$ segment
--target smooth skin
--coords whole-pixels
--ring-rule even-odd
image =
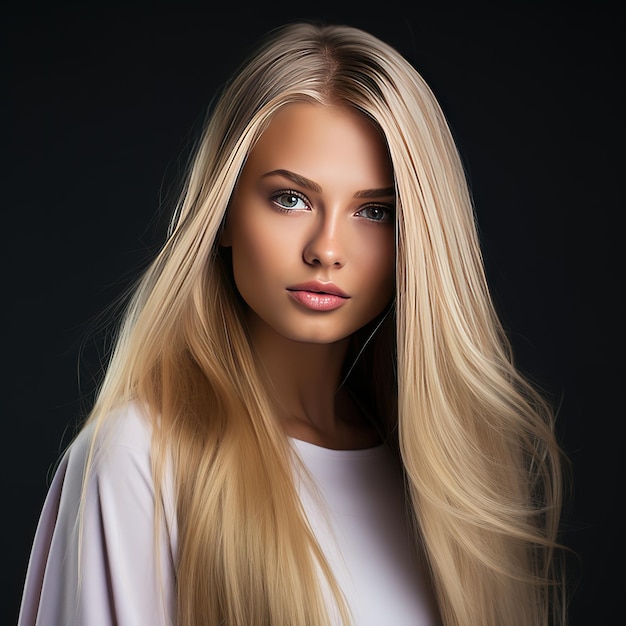
[[[347,393],[337,391],[350,335],[378,316],[391,301],[395,288],[395,230],[393,174],[385,143],[372,123],[362,114],[346,106],[296,103],[285,106],[276,114],[250,154],[233,194],[220,244],[231,247],[235,284],[247,305],[251,340],[282,403],[281,419],[289,436],[334,449],[357,449],[378,444],[378,436],[367,419],[358,410]],[[340,290],[346,297],[320,294]],[[335,308],[324,310],[329,300]]]

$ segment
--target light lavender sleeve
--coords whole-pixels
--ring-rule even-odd
[[[93,433],[91,425],[83,430],[67,451],[56,471],[42,510],[31,552],[17,626],[162,626],[175,624],[175,604],[176,527],[171,475],[167,474],[162,495],[165,517],[162,521],[157,552],[154,539],[154,488],[150,459],[150,428],[135,406],[131,405],[109,419],[97,437],[95,462],[87,483],[81,548],[79,552],[78,517],[84,467]],[[80,581],[78,562],[81,558]]]

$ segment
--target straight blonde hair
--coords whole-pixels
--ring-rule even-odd
[[[415,68],[389,45],[356,27],[291,22],[270,34],[220,93],[199,143],[166,242],[137,285],[129,303],[89,421],[101,425],[114,408],[134,400],[147,407],[153,428],[153,468],[158,502],[168,462],[174,478],[179,536],[177,571],[177,623],[187,626],[211,624],[297,626],[330,624],[324,585],[328,583],[344,624],[351,623],[348,608],[309,527],[295,487],[287,439],[276,419],[273,400],[255,361],[246,330],[242,306],[232,280],[227,253],[218,246],[219,235],[237,179],[254,144],[279,108],[293,102],[339,103],[356,108],[377,126],[386,143],[393,167],[397,197],[397,297],[386,317],[355,335],[351,352],[359,358],[346,383],[378,408],[379,426],[402,460],[417,546],[425,555],[443,623],[447,626],[543,626],[565,622],[556,552],[562,494],[561,458],[550,405],[514,367],[510,346],[492,303],[484,271],[472,202],[459,153],[435,96]],[[371,340],[371,328],[382,322]]]

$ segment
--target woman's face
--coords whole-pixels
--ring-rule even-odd
[[[231,246],[234,278],[239,292],[249,307],[251,329],[267,327],[282,336],[299,342],[330,343],[345,338],[375,318],[389,303],[395,288],[395,231],[393,173],[384,143],[374,126],[362,115],[347,107],[298,103],[285,106],[277,113],[249,156],[232,197],[221,245]]]

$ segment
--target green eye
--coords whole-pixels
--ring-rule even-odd
[[[305,210],[309,208],[308,204],[302,196],[291,191],[282,191],[273,195],[271,199],[281,210]]]
[[[357,216],[363,217],[372,221],[383,222],[390,221],[392,213],[390,208],[380,205],[371,205],[363,208],[356,213]]]

